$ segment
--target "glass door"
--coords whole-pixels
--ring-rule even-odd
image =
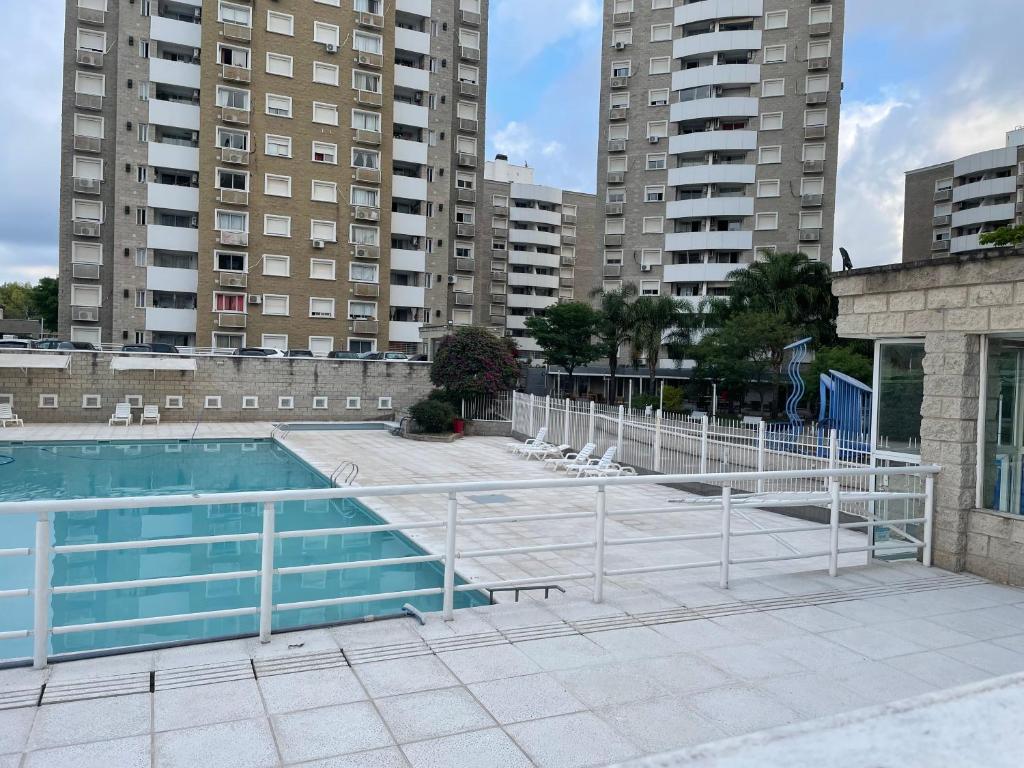
[[[987,380],[983,383],[985,402],[984,478],[982,502],[985,508],[1018,515],[1022,514],[1022,479],[1024,448],[1024,340],[991,338],[989,344]]]

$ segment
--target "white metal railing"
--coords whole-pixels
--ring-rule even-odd
[[[461,418],[470,419],[481,421],[491,421],[506,422],[511,421],[513,392],[506,392],[495,396],[480,396],[465,398],[461,401]]]
[[[836,469],[707,475],[653,475],[628,477],[489,481],[411,485],[68,500],[36,500],[0,503],[0,515],[32,515],[36,517],[34,546],[0,550],[0,557],[34,557],[34,582],[28,587],[0,592],[0,598],[32,597],[33,626],[0,633],[0,639],[32,638],[34,666],[46,666],[50,636],[223,617],[258,616],[260,639],[268,642],[274,613],[381,600],[441,595],[443,619],[452,620],[455,592],[591,579],[593,600],[602,601],[604,578],[613,576],[718,567],[720,586],[728,587],[730,566],[828,556],[829,572],[835,576],[841,554],[911,547],[922,550],[923,563],[930,566],[935,466],[905,467]],[[122,509],[184,507],[254,503],[262,507],[262,532],[52,545],[52,514],[87,511],[99,513]],[[174,547],[244,541],[259,542],[261,552],[259,569],[64,585],[52,585],[52,555]],[[143,588],[251,578],[259,581],[259,605],[226,609],[75,624],[51,625],[49,595]],[[355,498],[443,496],[448,500],[445,520],[282,531],[276,525],[276,505],[284,502]],[[291,603],[273,603],[273,576],[431,562],[444,564],[442,586],[382,593],[339,596]],[[443,554],[435,554],[282,567],[275,564],[275,542],[286,539],[404,531],[442,528],[445,534]],[[596,496],[593,510],[459,518],[458,494],[516,490],[525,491],[593,487]],[[519,554],[592,549],[592,570],[523,578],[456,584],[455,561]],[[544,524],[557,520],[593,520],[593,534],[584,540],[458,551],[458,531],[467,527],[534,522]],[[606,549],[659,542],[721,540],[717,559],[617,568],[605,567]],[[610,488],[711,481],[723,485],[722,496],[652,507],[609,509],[606,490]],[[696,512],[720,512],[720,527],[693,533],[608,538],[606,520],[641,515],[687,515]],[[827,547],[807,553],[790,547],[781,555],[736,558],[730,549],[735,538],[780,535],[829,531]],[[734,531],[733,517],[749,520],[743,510],[767,510],[808,504],[824,505],[829,509],[829,526],[805,524]],[[883,525],[902,525],[901,542],[839,548],[839,531]],[[733,488],[744,483],[788,479],[811,479],[819,491],[733,496]],[[842,522],[839,509],[859,505],[864,511],[883,501],[913,503],[920,513],[896,520],[878,519],[863,511],[861,520]],[[894,478],[919,478],[924,490],[862,491],[850,478],[884,478],[883,488]],[[911,535],[909,525],[923,525],[923,536]]]

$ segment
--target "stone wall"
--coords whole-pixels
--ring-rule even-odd
[[[0,369],[0,402],[9,402],[27,425],[44,422],[107,422],[117,403],[136,396],[144,404],[158,404],[163,421],[316,421],[390,419],[424,397],[430,391],[429,364],[422,363],[296,358],[197,357],[197,372],[165,371],[111,371],[112,353],[74,353],[69,369]],[[40,407],[42,395],[57,395],[56,407]],[[206,401],[208,397],[220,397],[220,408]],[[279,398],[294,398],[291,409]],[[85,402],[92,395],[100,396],[98,402]],[[326,402],[318,402],[314,408],[314,398],[326,398]],[[172,398],[182,397],[180,408]],[[243,404],[243,398],[258,398]]]

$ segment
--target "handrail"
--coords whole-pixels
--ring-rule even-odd
[[[35,543],[31,549],[7,550],[4,555],[32,555],[35,564],[32,588],[0,592],[0,598],[32,596],[33,629],[3,633],[0,637],[32,637],[34,666],[47,665],[49,637],[88,631],[156,625],[192,619],[258,615],[260,641],[269,642],[274,613],[414,597],[442,596],[442,618],[453,620],[455,595],[459,592],[592,579],[593,600],[602,603],[604,577],[718,567],[720,587],[728,588],[730,565],[827,557],[829,574],[836,575],[841,554],[899,548],[922,550],[924,565],[930,566],[936,466],[917,466],[682,475],[659,475],[527,480],[501,480],[356,488],[352,487],[96,499],[42,500],[0,503],[0,514],[36,514]],[[50,512],[99,511],[132,508],[158,508],[255,503],[262,506],[262,532],[68,545],[53,546]],[[152,575],[144,579],[55,586],[52,581],[52,556],[74,552],[126,550],[179,545],[206,539],[260,541],[260,568],[230,572],[173,576]],[[211,582],[235,578],[258,578],[259,605],[220,610],[52,626],[49,605],[50,594],[74,594],[121,589]],[[795,493],[763,494],[752,499],[733,498],[731,483],[754,477],[766,481],[794,478],[828,479],[828,497],[820,492],[807,492],[806,497],[829,506],[829,523],[816,529],[828,533],[828,547],[818,551],[735,558],[729,551],[733,537],[774,536],[789,532],[778,528],[732,531],[733,517],[743,519],[741,508],[770,509],[794,504]],[[701,500],[701,506],[718,513],[721,527],[698,533],[621,538],[606,534],[607,520],[642,511],[608,509],[607,488],[698,482],[705,480],[723,484],[722,496]],[[318,529],[279,531],[276,525],[276,503],[289,501],[434,495],[447,496],[447,517],[439,520]],[[274,565],[277,540],[331,535],[344,536],[417,528],[444,529],[443,553],[297,566]],[[273,603],[274,575],[378,567],[414,562],[443,564],[443,584],[402,591],[341,596],[295,602]],[[596,500],[593,512],[561,512],[459,519],[458,494],[503,490],[538,490],[570,487],[595,489]],[[497,555],[584,549],[593,550],[593,569],[533,577],[456,584],[456,562],[462,558],[485,558]],[[507,525],[511,522],[560,520],[571,517],[594,522],[593,535],[581,541],[461,551],[457,545],[457,525]],[[868,514],[861,528],[923,523],[922,537],[908,536],[906,543],[869,543],[859,547],[840,546],[840,530],[855,527],[839,520],[842,502],[872,503],[883,498],[922,502],[923,513],[908,519],[884,519]],[[684,540],[721,540],[721,552],[717,559],[617,568],[605,567],[605,548]],[[844,491],[840,479],[858,476],[913,476],[924,480],[924,493]],[[676,505],[673,509],[655,508],[648,511],[692,517],[694,505]],[[804,532],[807,526],[796,526],[792,532]]]
[[[331,486],[337,486],[339,477],[342,479],[341,486],[346,487],[353,484],[359,473],[359,467],[354,461],[346,460],[339,465],[330,476]]]

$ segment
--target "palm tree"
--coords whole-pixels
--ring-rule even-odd
[[[655,387],[657,368],[661,353],[661,349],[664,344],[685,344],[695,327],[693,318],[695,313],[684,310],[682,305],[673,297],[665,295],[641,296],[630,307],[627,323],[632,344],[632,353],[635,364],[641,357],[646,361],[652,393]]]
[[[834,342],[837,303],[831,292],[831,268],[824,263],[811,260],[803,253],[778,253],[769,255],[767,259],[728,274],[731,281],[727,313],[731,314],[748,311],[764,313],[777,316],[785,323],[814,338],[820,345]]]
[[[596,327],[596,333],[608,361],[609,375],[607,382],[606,399],[609,404],[614,402],[616,391],[616,380],[620,349],[630,341],[628,321],[632,299],[639,293],[634,283],[626,283],[619,289],[608,291],[598,288],[591,292],[591,297],[595,298],[600,297]]]

